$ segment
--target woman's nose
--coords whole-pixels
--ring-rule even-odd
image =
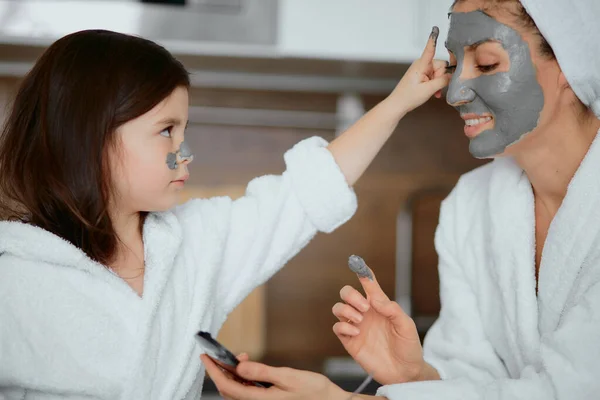
[[[446,99],[448,104],[455,107],[469,103],[475,100],[476,95],[473,89],[471,88],[470,83],[471,80],[462,80],[458,77],[452,79],[448,88],[447,95]]]

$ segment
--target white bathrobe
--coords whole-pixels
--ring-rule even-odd
[[[577,400],[600,399],[600,136],[599,134],[569,186],[567,194],[550,227],[542,254],[539,282],[539,293],[536,298],[535,263],[534,200],[531,185],[523,172],[512,159],[498,159],[463,176],[451,194],[443,203],[435,240],[439,263],[442,308],[440,316],[426,337],[424,347],[426,360],[440,372],[444,380],[383,386],[378,393],[394,400],[422,400],[426,399],[463,400]]]
[[[0,357],[0,398],[15,399],[199,399],[205,374],[194,335],[200,329],[216,334],[231,310],[256,287],[264,282],[310,241],[317,231],[330,232],[350,218],[356,209],[356,198],[322,139],[314,138],[302,142],[285,154],[287,169],[283,176],[265,176],[251,181],[245,197],[235,201],[225,198],[193,200],[169,212],[150,214],[143,228],[146,267],[143,298],[139,297],[125,282],[103,266],[92,261],[76,247],[47,231],[20,223],[0,222]]]

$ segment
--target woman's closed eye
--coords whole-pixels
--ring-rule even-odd
[[[497,62],[496,64],[486,65],[479,65],[476,67],[480,72],[485,73],[489,73],[494,71],[499,65]],[[445,72],[448,74],[452,74],[456,71],[457,65],[453,65],[451,66],[447,66]]]
[[[484,65],[478,65],[477,68],[480,72],[485,73],[493,72],[499,65],[499,63],[494,63],[496,64]]]

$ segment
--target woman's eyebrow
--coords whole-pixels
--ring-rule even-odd
[[[468,46],[470,50],[475,50],[480,46],[487,43],[499,43],[498,40],[490,38],[482,40],[481,40],[474,43]]]

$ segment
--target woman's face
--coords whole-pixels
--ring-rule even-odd
[[[560,79],[561,72],[557,62],[539,53],[541,38],[532,31],[519,27],[515,16],[501,8],[483,12],[484,0],[469,0],[455,5],[450,17],[450,26],[446,46],[450,54],[450,70],[453,74],[447,93],[447,102],[458,110],[465,121],[465,133],[470,140],[470,152],[479,159],[518,153],[523,146],[521,140],[535,131],[540,131],[554,120],[562,95]]]

